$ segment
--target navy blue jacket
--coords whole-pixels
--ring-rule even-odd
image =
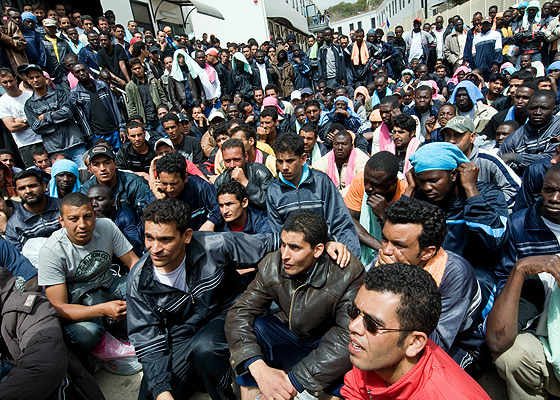
[[[360,246],[358,236],[349,213],[341,196],[331,179],[322,172],[310,169],[305,165],[309,172],[308,176],[296,187],[289,183],[279,174],[279,178],[273,180],[268,188],[266,201],[269,221],[273,232],[280,232],[285,221],[290,213],[297,210],[304,209],[318,213],[325,217],[331,238],[346,245],[351,252],[359,258],[360,252]]]
[[[333,43],[332,48],[335,55],[336,71],[336,81],[340,83],[343,80],[347,79],[345,59],[344,58],[344,54],[342,50],[338,45]],[[327,74],[326,63],[327,48],[324,44],[319,50],[318,54],[319,62],[319,75],[320,79],[327,79],[326,72]]]
[[[551,158],[546,158],[537,161],[526,168],[523,174],[521,187],[515,199],[513,211],[519,211],[528,208],[537,202],[541,197],[541,193],[545,175],[551,164]]]
[[[502,256],[495,273],[497,280],[498,293],[501,291],[514,265],[519,259],[531,256],[556,254],[560,253],[560,246],[556,237],[549,228],[545,225],[539,212],[543,202],[540,200],[530,207],[514,213],[508,218],[505,244],[501,252]]]
[[[37,64],[45,68],[46,62],[46,52],[45,47],[42,41],[41,36],[37,31],[28,28],[23,25],[20,28],[23,35],[27,43],[25,50],[30,64]]]
[[[452,198],[443,204],[437,204],[446,212],[447,228],[447,234],[443,245],[444,249],[462,256],[470,262],[474,268],[485,268],[492,271],[495,267],[499,259],[499,253],[505,240],[505,233],[508,210],[504,196],[495,185],[478,182],[477,186],[479,195],[467,199],[462,193],[457,197]],[[425,200],[421,195],[415,195],[415,197]]]
[[[93,73],[93,70],[99,72],[100,70],[98,63],[97,53],[92,49],[90,45],[87,45],[80,50],[78,54],[78,58],[80,62],[85,64]]]
[[[0,266],[1,266],[9,270],[14,276],[21,277],[26,281],[31,278],[37,275],[37,269],[33,267],[29,260],[13,247],[12,245],[2,238],[0,238]]]
[[[221,224],[223,220],[217,201],[217,192],[215,186],[209,183],[197,176],[189,175],[187,182],[178,198],[187,204],[191,209],[191,226],[193,230],[197,230],[208,220],[217,225]]]
[[[246,224],[243,230],[243,233],[252,234],[259,234],[270,233],[272,232],[269,223],[268,217],[266,211],[255,208],[248,206],[247,209],[247,219]],[[225,221],[224,222],[216,226],[214,230],[216,232],[231,232],[231,230]]]
[[[117,208],[113,220],[115,224],[124,235],[133,247],[135,254],[140,257],[143,253],[145,249],[143,241],[143,235],[138,216],[133,210],[127,207]]]

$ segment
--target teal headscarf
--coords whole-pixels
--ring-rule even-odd
[[[51,170],[51,177],[48,188],[49,196],[54,198],[58,198],[58,190],[56,185],[56,181],[55,177],[60,173],[67,172],[71,173],[76,176],[76,182],[72,191],[73,193],[79,191],[81,187],[79,177],[79,170],[78,165],[74,162],[70,160],[66,159],[59,159],[52,165]]]
[[[415,173],[420,173],[425,171],[440,170],[445,170],[449,171],[455,169],[461,164],[471,162],[455,144],[444,142],[434,142],[422,146],[411,156],[409,160],[413,168]]]

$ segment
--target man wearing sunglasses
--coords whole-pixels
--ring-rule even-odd
[[[427,271],[416,266],[400,263],[394,263],[373,268],[366,274],[365,281],[348,311],[350,318],[350,343],[348,348],[354,368],[346,374],[341,394],[345,400],[396,399],[412,398],[436,400],[463,399],[481,400],[490,398],[478,384],[465,372],[437,345],[428,337],[436,329],[441,313],[441,296],[435,281]]]
[[[319,392],[324,391],[338,396],[343,374],[352,367],[348,358],[348,318],[347,309],[363,281],[363,266],[353,255],[346,269],[339,268],[325,253],[325,245],[328,239],[328,229],[324,217],[311,211],[296,211],[288,216],[281,233],[281,249],[269,254],[261,261],[256,277],[228,313],[225,329],[231,353],[231,362],[238,376],[236,380],[241,387],[241,400],[252,400],[261,395],[266,399],[289,400],[295,396],[301,399],[315,399]],[[280,308],[274,315],[269,313],[272,301]]]

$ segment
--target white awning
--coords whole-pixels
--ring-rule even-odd
[[[189,6],[194,6],[199,14],[202,14],[216,18],[224,20],[225,19],[222,13],[216,8],[208,4],[210,1],[198,0],[190,0],[188,1],[184,1],[182,5]]]

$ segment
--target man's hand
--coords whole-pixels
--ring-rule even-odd
[[[334,113],[348,118],[350,115],[348,111],[346,110],[340,109],[336,109]]]
[[[479,195],[476,185],[479,169],[474,163],[470,162],[471,163],[464,163],[458,166],[458,171],[461,184],[464,189],[466,194],[468,198]]]
[[[402,263],[409,264],[409,262],[402,254],[398,249],[393,249],[392,254],[389,255],[385,253],[384,252],[382,248],[378,253],[378,260],[377,264],[380,265],[390,264],[399,262]]]
[[[174,400],[174,399],[171,393],[167,391],[160,393],[156,398],[156,400]]]
[[[367,203],[371,208],[375,215],[382,220],[386,219],[385,218],[385,212],[388,206],[386,199],[383,196],[376,194],[367,197]]]
[[[258,127],[257,128],[257,132],[258,140],[265,142],[266,142],[268,135],[267,131],[262,127],[260,126]]]
[[[249,183],[247,178],[243,169],[239,167],[236,167],[231,170],[231,178],[236,181],[240,183],[242,186],[246,187]]]
[[[125,143],[127,139],[127,135],[125,131],[120,131],[119,134],[119,138],[120,136],[121,143]]]
[[[114,320],[118,320],[122,318],[126,317],[126,301],[119,300],[110,301],[102,304],[103,306],[103,314],[108,317]]]
[[[338,242],[331,242],[326,242],[325,249],[330,258],[336,261],[337,264],[342,268],[347,266],[351,258],[351,254],[347,247],[343,244]]]
[[[287,374],[282,370],[275,369],[268,366],[266,364],[261,358],[249,365],[249,370],[257,383],[258,387],[262,394],[265,400],[290,400],[297,395],[297,391],[291,383]]]
[[[516,154],[514,153],[507,153],[505,154],[501,154],[500,156],[505,163],[510,163],[514,161],[515,159]]]
[[[550,273],[560,285],[560,255],[555,254],[551,255],[532,256],[520,259],[516,264],[513,273],[521,273],[525,277],[538,274],[542,272]]]
[[[416,188],[416,184],[415,179],[414,170],[412,167],[406,174],[405,176],[407,181],[408,186],[404,193],[404,195],[408,197],[412,197]]]
[[[436,117],[432,116],[426,120],[425,125],[426,132],[431,135],[431,133],[435,130],[436,122],[437,122]]]
[[[44,118],[44,114],[42,114],[38,116],[38,118],[41,122]]]
[[[248,116],[245,120],[245,123],[248,124],[253,123],[255,119],[255,116],[253,115]]]

